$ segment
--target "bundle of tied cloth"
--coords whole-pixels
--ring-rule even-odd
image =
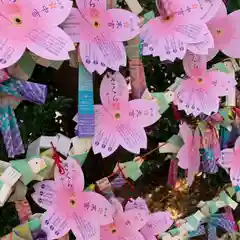
[[[20,80],[10,77],[7,73],[0,69],[0,131],[2,135],[7,152],[8,156],[12,158],[20,154],[24,153],[25,149],[24,148],[16,118],[14,112],[14,110],[22,100],[27,100],[38,104],[42,104],[45,102],[47,94],[47,86],[38,83],[28,82],[24,80]]]

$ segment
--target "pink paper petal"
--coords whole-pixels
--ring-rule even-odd
[[[230,172],[230,176],[232,183],[233,186],[239,186],[240,184],[240,162],[238,157],[239,156],[235,154],[237,153],[234,153],[232,162]]]
[[[190,127],[184,122],[184,123],[179,126],[179,128],[180,134],[184,142],[184,143],[188,143],[192,141],[193,135],[193,133]]]
[[[9,40],[9,39],[2,36],[0,36],[0,69],[3,69],[8,67],[12,65],[18,61],[21,57],[26,49],[25,46],[20,43],[21,42],[15,41]]]
[[[100,238],[100,228],[99,224],[95,223],[95,221],[90,221],[92,222],[87,221],[80,216],[76,213],[74,213],[72,217],[72,219],[69,224],[76,238],[76,239],[83,240],[99,240]]]
[[[166,1],[156,0],[156,4],[161,16],[161,12],[162,7],[161,6],[162,4],[168,16],[174,13],[178,16],[176,17],[183,18],[187,17],[190,19],[199,19],[202,13],[201,14],[201,9],[197,6],[199,6],[197,0],[187,0],[189,1],[180,0],[176,1],[172,0]]]
[[[230,18],[228,17],[224,17],[220,18],[217,18],[211,21],[208,25],[209,29],[211,32],[214,38],[214,42],[215,46],[214,47],[222,50],[226,48],[225,47],[229,46],[229,43],[233,37],[236,30],[234,24],[236,23],[231,22]]]
[[[146,127],[151,125],[158,121],[160,119],[159,108],[156,102],[154,101],[149,100],[149,101],[142,99],[137,99],[129,102],[130,106],[129,113],[129,115],[131,118],[132,123],[142,127]]]
[[[218,163],[221,167],[225,169],[229,169],[231,166],[234,155],[233,149],[225,149],[221,151],[221,155],[218,161]]]
[[[54,177],[56,182],[59,187],[63,187],[63,189],[72,189],[76,191],[82,191],[84,188],[84,176],[82,170],[80,166],[74,158],[68,157],[67,160],[63,161],[62,165],[65,171],[66,172],[62,175],[58,172],[60,171],[55,171]]]
[[[221,6],[221,5],[225,4],[221,1],[223,0],[216,0],[210,1],[206,0],[202,0],[200,4],[201,4],[201,13],[202,11],[201,20],[204,20],[202,21],[207,22],[216,16]],[[197,1],[198,3],[200,2],[198,1]]]
[[[193,145],[194,143],[194,148],[197,155],[200,155],[198,154],[199,152],[199,151],[201,144],[201,138],[200,133],[198,128],[196,128],[194,132],[194,140],[193,138],[194,142]]]
[[[77,5],[79,9],[88,8],[97,8],[106,9],[107,5],[107,0],[76,0]]]
[[[50,0],[42,0],[40,1],[36,0],[32,0],[30,5],[29,6],[28,1],[24,0],[25,3],[28,4],[28,11],[32,14],[33,18],[33,21],[39,21],[41,24],[42,28],[48,28],[55,27],[61,24],[68,16],[71,10],[73,2],[69,0],[52,2],[54,1]]]
[[[181,148],[178,153],[177,156],[178,160],[179,158],[178,166],[182,168],[183,169],[188,169],[189,165],[189,148],[188,150],[189,146],[187,145],[186,145],[182,147]]]
[[[111,22],[107,23],[112,32],[115,40],[118,41],[127,41],[133,38],[138,35],[140,30],[138,25],[140,21],[136,14],[130,12],[122,9],[111,9],[107,11],[109,12],[111,16]]]
[[[181,59],[185,56],[187,50],[187,46],[186,43],[184,43],[176,38],[175,35],[169,35],[171,36],[167,36],[164,38],[160,38],[156,47],[155,48],[153,52],[153,56],[159,56],[162,61],[166,60],[175,61],[176,58]]]
[[[111,203],[114,210],[114,216],[116,216],[118,214],[123,212],[123,208],[122,205],[116,197],[111,197],[109,200],[110,204]]]
[[[222,48],[221,49],[223,53],[230,57],[235,58],[239,58],[240,56],[240,51],[238,47],[237,47],[239,42],[240,36],[240,32],[239,27],[235,23],[240,21],[240,10],[238,10],[233,12],[228,16],[228,17],[230,25],[227,27],[229,27],[224,34],[225,37],[226,35],[226,39],[229,39],[229,42]],[[226,34],[231,34],[232,27],[236,28],[235,29],[234,33],[230,37]]]
[[[73,42],[76,43],[80,41],[81,31],[81,25],[80,27],[81,22],[81,18],[79,10],[76,8],[72,8],[70,13],[66,20],[61,25],[61,26],[65,32],[69,35]]]
[[[145,200],[139,197],[136,199],[130,199],[125,206],[125,211],[133,209],[136,209],[134,208],[146,211],[146,213],[150,214],[149,213],[149,210],[147,204]]]
[[[188,50],[196,54],[205,55],[207,55],[209,53],[209,49],[214,48],[214,40],[212,34],[209,32],[205,34],[204,40],[198,43],[190,44],[189,43],[187,47],[188,49]]]
[[[139,154],[140,152],[140,148],[146,149],[147,147],[147,139],[145,131],[142,127],[132,126],[131,126],[127,124],[121,124],[116,127],[119,144],[128,151],[134,153]]]
[[[206,56],[202,55],[197,55],[192,53],[188,51],[183,60],[183,64],[184,68],[185,71],[188,76],[199,76],[205,73],[207,68],[207,65]]]
[[[34,201],[41,207],[46,210],[53,206],[56,200],[55,182],[54,181],[46,180],[47,181],[40,182],[36,184],[33,186],[35,191],[36,192],[31,195]]]
[[[103,158],[105,158],[109,156],[114,152],[116,151],[119,146],[119,142],[118,139],[113,132],[110,131],[105,128],[96,128],[92,144],[92,146],[94,154],[101,153]]]
[[[240,137],[238,137],[235,143],[234,148],[236,152],[240,147]]]
[[[104,77],[101,84],[100,89],[100,95],[102,103],[106,108],[110,109],[114,109],[118,110],[121,109],[121,105],[126,105],[128,102],[129,94],[126,81],[124,77],[118,72],[116,72],[112,75],[107,73]]]
[[[69,57],[68,52],[74,50],[75,48],[70,38],[64,31],[57,27],[56,27],[49,30],[41,30],[36,29],[31,32],[28,36],[27,48],[33,52],[34,53],[46,59],[59,61],[57,60],[64,60],[69,59]]]
[[[122,236],[118,239],[120,240],[145,240],[145,239],[141,233],[139,232],[133,232],[131,235],[126,237]]]
[[[99,73],[99,74],[103,74],[107,67],[104,62],[103,60],[103,56],[96,43],[93,42],[81,41],[79,49],[79,52],[83,63],[86,69],[91,73],[92,73],[95,71]]]
[[[110,223],[113,221],[112,217],[114,212],[111,204],[102,196],[101,195],[94,192],[82,192],[81,195],[82,211],[81,216],[82,214],[83,218],[89,221],[94,221],[101,225],[105,225]]]
[[[236,82],[234,78],[230,75],[226,73],[217,71],[212,71],[208,73],[208,76],[210,80],[212,85],[217,92],[218,94],[218,96],[224,96],[228,95],[233,92],[233,91],[235,88]]]
[[[193,114],[194,116],[198,116],[201,112],[206,114],[209,115],[213,112],[217,112],[219,107],[219,99],[217,96],[218,93],[212,89],[211,82],[208,77],[204,76],[201,77],[202,81],[202,82],[198,83],[198,79],[200,78],[193,79],[189,79],[182,81],[180,86],[177,89],[175,93],[175,99],[174,101],[177,105],[179,110],[183,110],[188,114]]]
[[[179,23],[179,24],[175,26],[175,36],[181,41],[185,43],[196,43],[200,42],[204,40],[204,37],[209,31],[206,25],[207,24],[205,24],[201,22],[197,22],[197,23],[188,23],[183,24]]]
[[[102,53],[103,57],[102,61],[106,64],[105,65],[113,70],[118,71],[120,66],[126,66],[127,58],[125,49],[123,43],[121,42],[108,41],[102,37],[103,38],[102,40],[103,42],[100,41],[99,45],[102,44],[104,45],[104,48],[100,48],[100,45],[99,47]]]
[[[228,13],[227,15],[227,9],[225,3],[223,1],[219,1],[221,2],[217,12],[213,18],[211,18],[211,20],[207,21],[208,23],[206,24],[211,24],[212,20],[214,22],[216,19],[220,18],[227,17]]]
[[[208,50],[207,61],[210,61],[218,54],[219,50],[218,48],[211,48]]]
[[[115,223],[117,228],[119,231],[124,233],[124,231],[126,232],[137,231],[140,229],[147,223],[148,219],[148,214],[143,210],[133,209],[118,215],[115,219]],[[121,235],[125,236],[127,235],[123,234]]]
[[[4,36],[8,37],[9,39],[18,41],[22,42],[23,46],[26,41],[25,37],[35,28],[37,29],[41,28],[42,23],[36,19],[34,19],[34,17],[31,12],[27,9],[32,8],[33,8],[32,3],[25,0],[20,0],[20,1],[9,4],[1,4],[0,13],[0,25],[5,27],[4,28]],[[20,23],[15,22],[18,18],[20,21]],[[28,8],[26,8],[26,4],[28,4]]]
[[[110,225],[101,226],[100,231],[101,238],[99,239],[104,240],[119,240],[120,237],[118,231],[115,226],[114,224],[110,224]]]
[[[141,233],[146,237],[150,237],[152,236],[159,235],[166,231],[170,228],[173,223],[173,221],[171,218],[171,214],[168,212],[156,212],[152,214],[151,215],[146,225],[141,229]]]
[[[67,233],[70,231],[70,226],[69,228],[68,222],[59,215],[58,214],[56,210],[52,209],[50,210],[49,210],[43,215],[41,227],[46,233],[47,235],[47,239],[49,240],[54,239],[58,239],[62,237]]]

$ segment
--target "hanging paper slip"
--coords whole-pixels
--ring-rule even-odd
[[[78,79],[79,79],[78,85],[79,83],[78,90],[78,122],[76,132],[77,136],[82,137],[89,137],[94,135],[94,109],[93,94],[93,90],[92,75],[86,70],[84,66],[80,64],[79,67],[79,75]]]

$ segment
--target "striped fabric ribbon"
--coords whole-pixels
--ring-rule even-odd
[[[28,199],[26,199],[19,201],[15,201],[15,206],[18,213],[19,218],[20,222],[20,223],[24,223],[29,220],[29,218],[32,214],[32,212],[29,204],[27,200]]]
[[[201,226],[195,231],[189,232],[189,238],[191,238],[206,234],[209,237],[206,239],[211,240],[217,240],[218,238],[216,232],[218,227],[226,231],[227,232],[233,232],[235,229],[235,222],[228,218],[227,215],[228,214],[214,214],[209,217],[208,217],[201,222]],[[206,232],[206,230],[204,224],[207,224],[207,233]]]
[[[3,137],[4,143],[9,157],[13,158],[15,156],[24,153],[24,148],[16,118],[12,106],[9,102],[4,101],[0,107],[0,130]],[[14,79],[10,79],[1,84],[0,85],[0,93],[3,93],[15,98],[18,100],[27,100],[38,104],[42,104],[45,102],[47,94],[47,88],[45,85],[24,81]]]
[[[111,182],[112,187],[117,189],[122,187],[126,182],[126,179],[120,174],[112,181]]]
[[[202,158],[201,165],[203,172],[210,173],[216,173],[218,170],[218,166],[216,160],[214,156],[214,153],[212,149],[210,148],[206,148],[204,149],[200,149],[200,151]]]

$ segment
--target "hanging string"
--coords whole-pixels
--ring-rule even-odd
[[[52,142],[51,143],[53,150],[53,158],[59,170],[59,172],[61,175],[65,174],[65,170],[63,166],[62,167],[62,162],[60,158],[60,156],[57,151]]]

